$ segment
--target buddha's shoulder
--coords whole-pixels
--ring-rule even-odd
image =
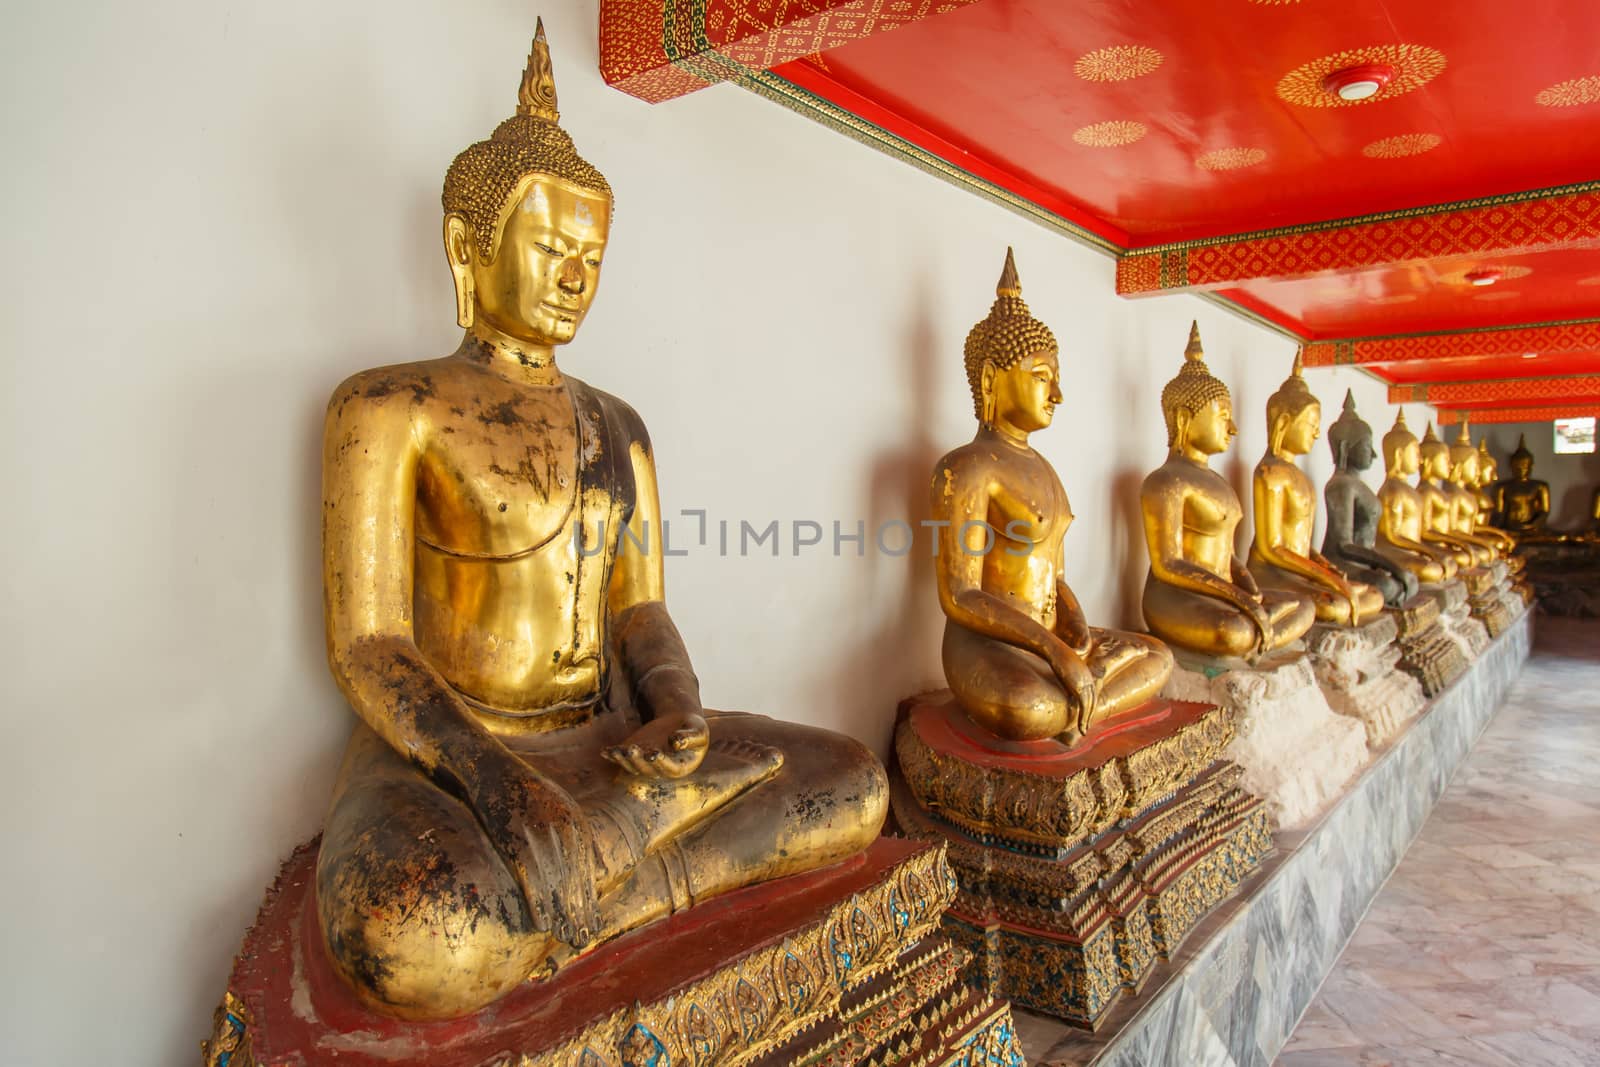
[[[333,392],[329,402],[330,414],[346,416],[371,410],[406,410],[422,406],[438,399],[442,389],[447,389],[461,372],[461,361],[446,358],[380,366],[357,372],[344,380]]]
[[[567,375],[567,382],[579,399],[580,405],[586,399],[593,404],[611,432],[649,447],[649,435],[643,420],[632,406],[617,396],[588,384],[580,379]]]
[[[947,474],[955,478],[986,475],[1000,465],[1002,461],[993,448],[978,441],[973,441],[949,451],[936,462],[935,471],[941,477]]]

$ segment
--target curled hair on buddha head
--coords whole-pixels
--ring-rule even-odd
[[[560,126],[552,64],[541,18],[519,89],[516,113],[498,125],[489,140],[472,144],[453,160],[445,179],[441,200],[446,215],[459,215],[471,225],[478,254],[485,263],[494,260],[503,223],[522,184],[532,176],[543,175],[614,200],[612,190],[603,173],[578,155],[570,137]]]
[[[1007,370],[1017,365],[1024,357],[1044,352],[1058,353],[1058,343],[1049,328],[1033,317],[1021,294],[1021,287],[1012,249],[1008,247],[1002,274],[996,288],[996,298],[987,316],[970,330],[964,345],[964,366],[973,398],[975,413],[980,422],[987,425],[993,418],[983,380],[985,365],[992,365],[995,372]]]
[[[1269,398],[1266,405],[1268,430],[1274,448],[1278,446],[1277,427],[1280,415],[1292,420],[1311,405],[1320,403],[1311,392],[1303,376],[1303,349],[1297,349],[1290,375]]]
[[[1337,467],[1343,469],[1347,464],[1348,457],[1353,448],[1363,441],[1371,441],[1373,431],[1369,424],[1362,419],[1357,412],[1352,390],[1347,389],[1340,416],[1328,427],[1327,436],[1330,449],[1333,453]]]
[[[1192,324],[1188,343],[1184,355],[1185,361],[1178,374],[1163,387],[1161,401],[1167,432],[1167,442],[1169,449],[1176,443],[1179,411],[1186,411],[1191,418],[1212,401],[1222,399],[1232,400],[1226,385],[1211,374],[1204,360],[1204,353],[1196,319]]]

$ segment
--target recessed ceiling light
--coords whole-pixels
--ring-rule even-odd
[[[1525,359],[1532,359],[1537,357],[1538,353],[1532,351],[1523,353],[1522,358]]]
[[[1479,287],[1493,285],[1502,278],[1502,271],[1491,268],[1484,268],[1466,272],[1463,276],[1465,281],[1470,285]]]
[[[1347,101],[1357,101],[1369,99],[1379,93],[1395,76],[1395,68],[1387,64],[1363,64],[1333,71],[1324,77],[1321,84],[1324,90]]]

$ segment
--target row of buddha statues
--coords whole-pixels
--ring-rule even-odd
[[[540,27],[511,117],[456,158],[445,177],[443,238],[463,340],[450,356],[356,373],[330,399],[323,445],[323,568],[328,655],[334,679],[356,716],[320,840],[270,900],[237,969],[217,1040],[289,1041],[269,1024],[293,1000],[293,1031],[353,1054],[360,1042],[464,1041],[470,1027],[535,1063],[666,1063],[670,1048],[778,1049],[784,1042],[859,1039],[858,1015],[918,961],[960,956],[928,947],[941,918],[989,991],[1091,1026],[1273,849],[1271,812],[1230,755],[1240,713],[1223,702],[1171,699],[1176,674],[1246,676],[1301,661],[1308,631],[1362,632],[1433,588],[1503,561],[1510,540],[1487,524],[1481,451],[1395,426],[1382,440],[1388,478],[1375,495],[1359,476],[1373,461],[1372,433],[1349,401],[1328,434],[1339,469],[1326,488],[1327,534],[1320,551],[1311,544],[1318,497],[1298,462],[1320,435],[1321,408],[1297,364],[1267,405],[1268,448],[1253,476],[1254,542],[1243,559],[1233,549],[1242,503],[1210,463],[1237,435],[1229,388],[1208,371],[1197,326],[1161,401],[1169,453],[1139,494],[1150,564],[1142,604],[1148,634],[1092,626],[1065,580],[1063,541],[1074,516],[1057,472],[1029,443],[1062,401],[1059,344],[1028,309],[1009,250],[990,313],[967,336],[964,353],[978,433],[935,466],[930,510],[954,530],[1004,531],[997,545],[947,538],[936,563],[947,692],[902,709],[892,776],[864,745],[821,729],[703,707],[695,669],[665,603],[662,554],[627,550],[661,521],[656,468],[645,424],[630,405],[561,371],[555,351],[575,338],[596,295],[614,207],[611,185],[561,128],[549,52]],[[942,1014],[924,1005],[953,1003],[954,970],[881,1036],[941,1048],[982,1038],[1001,1062],[1021,1062],[1002,999]],[[590,1018],[636,960],[670,996]],[[680,966],[725,984],[701,1000],[656,973]],[[745,928],[792,912],[799,926],[745,945]],[[295,989],[259,961],[294,944]],[[937,846],[912,853],[880,836],[893,806],[892,830]],[[599,545],[578,544],[572,529],[603,531]]]

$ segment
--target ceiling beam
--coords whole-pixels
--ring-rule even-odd
[[[1500,257],[1569,248],[1600,248],[1600,181],[1281,229],[1133,249],[1118,257],[1116,291],[1126,297],[1223,289],[1253,281],[1294,279],[1323,274],[1342,274],[1451,257]]]
[[[1557,377],[1518,378],[1398,385],[1388,386],[1389,403],[1428,403],[1440,407],[1455,405],[1502,404],[1510,401],[1522,401],[1523,405],[1573,403],[1587,401],[1600,401],[1600,374]]]
[[[890,5],[877,0],[794,0],[765,4],[722,3],[703,0],[600,0],[600,68],[606,83],[650,104],[673,99],[726,80],[736,80],[753,70],[765,70],[857,40],[862,40],[973,3],[979,0],[904,0]]]
[[[1462,357],[1519,357],[1531,351],[1540,355],[1583,353],[1600,353],[1600,318],[1558,323],[1542,323],[1513,327],[1310,342],[1303,349],[1304,364],[1309,367],[1357,364],[1376,364]]]
[[[1555,419],[1594,416],[1600,416],[1600,402],[1585,404],[1573,404],[1530,407],[1476,409],[1471,410],[1441,409],[1438,413],[1438,423],[1442,426],[1454,425],[1464,420],[1474,425],[1551,421]]]

